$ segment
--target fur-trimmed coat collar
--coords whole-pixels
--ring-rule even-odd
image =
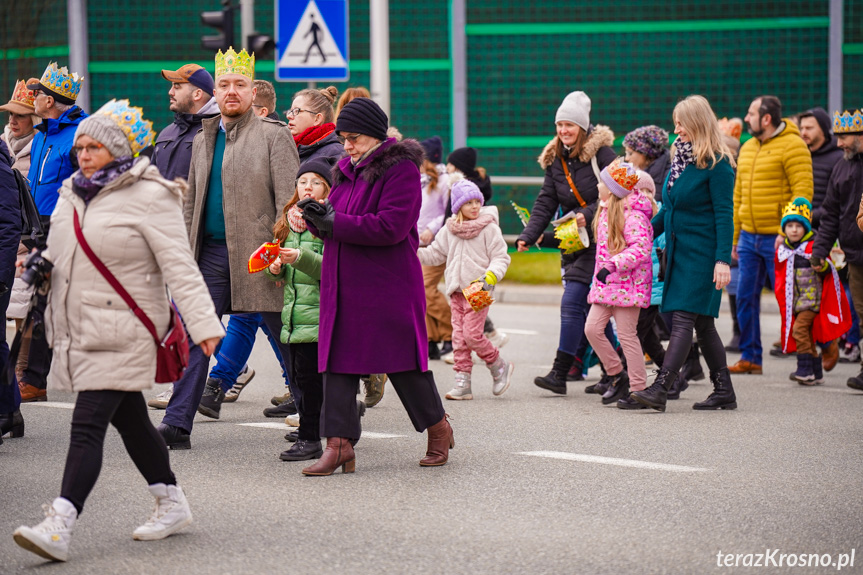
[[[363,160],[356,166],[351,166],[350,157],[346,157],[339,161],[333,171],[333,187],[352,178],[350,174],[359,174],[365,181],[371,184],[385,175],[388,170],[407,159],[414,163],[419,168],[422,164],[424,153],[423,148],[416,140],[408,139],[399,142],[394,138],[387,138],[379,148],[368,157]]]
[[[596,154],[601,147],[606,146],[612,146],[614,139],[614,133],[609,127],[602,125],[597,125],[592,127],[584,146],[577,158],[583,163],[588,163]],[[538,163],[543,169],[547,169],[555,160],[557,156],[557,150],[558,138],[556,135],[545,147],[538,158]]]

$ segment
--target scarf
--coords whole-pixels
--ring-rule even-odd
[[[446,223],[448,230],[454,235],[465,240],[473,239],[479,235],[487,225],[495,222],[494,217],[488,214],[480,214],[478,218],[474,220],[465,220],[461,222],[457,221],[456,217],[451,217]]]
[[[307,225],[302,216],[303,212],[295,203],[288,211],[287,215],[287,219],[290,229],[297,234],[301,234],[307,229]]]
[[[294,137],[295,143],[297,146],[302,145],[310,145],[315,143],[327,136],[335,130],[335,125],[332,123],[327,123],[317,126],[312,126]]]
[[[87,203],[91,200],[105,187],[131,168],[135,164],[137,159],[130,156],[126,156],[113,160],[95,172],[88,180],[79,169],[73,177],[72,186],[73,191]]]
[[[33,139],[36,133],[34,129],[30,134],[17,138],[11,136],[11,131],[7,131],[6,135],[7,137],[6,142],[12,155],[13,159],[16,159],[21,152]]]
[[[692,142],[684,142],[679,140],[675,144],[675,154],[673,158],[667,185],[669,191],[687,166],[694,163],[694,158],[692,152]]]
[[[785,283],[785,332],[783,340],[783,352],[787,352],[787,347],[791,332],[794,306],[793,302],[794,286],[794,260],[797,255],[808,260],[811,258],[811,254],[806,252],[807,241],[801,241],[797,247],[792,249],[783,242],[779,247],[777,251],[777,258],[779,262],[786,262]],[[833,261],[827,260],[829,264],[833,277],[834,288],[836,289],[837,301],[842,301],[839,290],[841,289],[838,274],[832,262]],[[842,316],[842,306],[839,305],[840,323],[843,321]]]

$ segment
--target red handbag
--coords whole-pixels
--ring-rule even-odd
[[[81,228],[77,211],[74,211],[74,230],[80,246],[96,268],[121,297],[151,334],[157,346],[157,359],[155,383],[171,383],[180,379],[189,362],[189,345],[186,332],[178,313],[173,304],[169,302],[171,317],[168,330],[164,337],[160,338],[153,323],[147,315],[140,309],[135,301],[92,250],[84,238]]]

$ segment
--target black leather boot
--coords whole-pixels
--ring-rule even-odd
[[[710,380],[713,382],[714,390],[704,402],[695,403],[692,408],[696,410],[737,409],[736,397],[733,389],[729,371],[727,367],[718,371],[710,373]]]
[[[585,387],[584,392],[588,394],[594,394],[604,395],[608,388],[609,384],[609,376],[603,373],[600,380],[596,383]]]
[[[24,436],[24,419],[19,409],[11,413],[0,414],[0,437],[10,432],[12,438],[19,438]]]
[[[191,449],[190,435],[180,428],[169,424],[161,423],[157,428],[157,430],[162,436],[168,448],[172,450],[181,449]]]
[[[553,392],[559,394],[566,394],[566,377],[574,361],[574,356],[558,349],[553,365],[552,370],[545,376],[535,378],[534,382],[536,386]]]
[[[688,383],[681,373],[675,380],[671,387],[669,389],[667,396],[667,400],[675,400],[679,399],[681,392],[685,391],[689,387]],[[703,373],[702,376],[703,379]]]
[[[603,405],[609,405],[629,396],[629,379],[626,371],[622,371],[618,374],[608,376],[608,388],[602,396],[602,401]]]
[[[697,342],[691,345],[690,351],[684,364],[679,373],[681,379],[688,381],[700,381],[706,378],[700,362],[700,354]]]
[[[646,389],[641,391],[632,392],[630,397],[636,401],[651,408],[661,412],[665,411],[667,399],[667,392],[673,384],[678,374],[663,368],[658,373],[652,385]]]
[[[219,419],[221,406],[225,398],[225,393],[222,389],[221,384],[221,380],[216,378],[208,378],[205,387],[204,391],[197,410],[201,414],[214,419]]]

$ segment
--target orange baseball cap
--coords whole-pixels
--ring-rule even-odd
[[[214,87],[214,81],[208,70],[197,64],[191,63],[183,66],[175,71],[162,69],[161,73],[164,78],[170,82],[175,83],[190,83],[208,93],[212,95]]]

